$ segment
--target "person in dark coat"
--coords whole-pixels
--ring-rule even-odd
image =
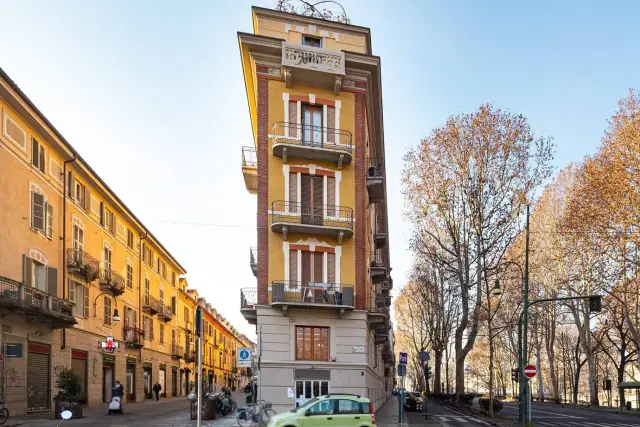
[[[156,400],[159,401],[159,395],[162,389],[162,386],[158,383],[157,383],[153,386],[153,390],[155,394]]]

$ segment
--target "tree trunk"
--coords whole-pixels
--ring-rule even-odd
[[[597,392],[597,378],[595,358],[594,357],[589,344],[587,344],[588,351],[584,353],[586,353],[588,367],[589,383],[590,402],[591,406],[595,407],[599,406],[599,400]]]
[[[435,357],[434,366],[434,393],[442,393],[441,384],[441,373],[443,350],[435,350],[434,353]]]
[[[494,346],[492,334],[491,323],[491,315],[489,314],[488,324],[489,338],[489,412],[489,417],[494,417],[493,404],[493,397],[494,367]]]
[[[536,378],[537,376],[538,390],[538,400],[543,403],[544,399],[544,393],[542,373],[541,358],[541,346],[540,341],[537,341],[536,346],[536,365],[537,373]]]
[[[445,360],[446,358],[445,367],[446,389],[446,393],[450,392],[449,371],[449,345],[448,342],[445,348]]]
[[[619,385],[624,379],[624,373],[625,365],[621,363],[621,364],[617,369],[617,381]],[[625,398],[625,394],[624,389],[618,388],[619,393],[620,407],[623,407],[626,403]]]

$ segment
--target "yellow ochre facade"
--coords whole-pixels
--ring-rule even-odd
[[[125,402],[138,402],[151,397],[152,385],[160,382],[164,397],[185,395],[192,389],[195,379],[195,310],[200,303],[210,315],[216,311],[202,299],[194,298],[187,288],[184,268],[100,178],[10,78],[0,68],[0,252],[0,345],[4,358],[2,399],[13,415],[52,409],[57,373],[63,368],[70,368],[82,378],[89,407],[110,400],[112,384],[118,379],[125,387]],[[241,345],[239,334],[228,322],[211,321],[215,332],[225,336],[225,362],[219,366],[224,384],[234,387],[242,380],[234,369],[234,349]],[[112,353],[102,348],[111,336],[119,346]]]
[[[264,395],[269,397],[278,411],[290,409],[314,397],[331,392],[353,393],[369,397],[377,408],[389,397],[394,385],[393,333],[389,313],[392,284],[390,273],[380,58],[372,55],[370,29],[262,8],[252,7],[253,33],[238,32],[238,38],[254,141],[242,149],[242,173],[248,191],[257,196],[257,247],[250,250],[250,263],[258,286],[242,289],[241,310],[246,319],[255,325],[262,351],[261,383]],[[294,390],[294,398],[287,397],[289,388]]]

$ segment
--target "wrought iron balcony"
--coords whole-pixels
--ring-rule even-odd
[[[176,345],[172,345],[172,358],[176,359],[180,359],[184,357],[184,350],[182,346]]]
[[[144,296],[143,298],[142,311],[152,315],[159,313],[162,309],[162,305],[159,300],[152,296]]]
[[[320,86],[332,88],[335,94],[339,94],[342,88],[343,78],[345,74],[345,56],[344,52],[286,42],[282,42],[282,66],[284,70],[284,74],[286,86],[289,87],[295,82],[301,84],[306,84],[314,86]]]
[[[302,123],[275,122],[272,131],[273,138],[272,151],[274,156],[281,157],[286,164],[288,158],[299,158],[336,163],[340,170],[344,164],[352,164],[352,135],[349,131],[319,126],[314,126]]]
[[[251,324],[256,324],[257,320],[256,308],[257,300],[257,288],[242,288],[241,291],[241,312],[247,321]]]
[[[124,277],[112,270],[104,268],[100,270],[100,286],[103,291],[110,292],[115,296],[123,294],[125,290],[125,281]]]
[[[164,306],[163,306],[161,300],[160,303],[160,309],[158,313],[158,315],[159,319],[164,321],[166,322],[170,321],[173,317],[173,311],[172,307],[168,305]]]
[[[289,307],[307,307],[331,309],[339,309],[342,313],[346,309],[354,309],[354,290],[353,285],[349,285],[333,283],[323,283],[288,281],[274,281],[272,283],[271,306],[282,306],[285,310]]]
[[[349,238],[353,236],[353,223],[354,218],[353,209],[347,207],[327,205],[315,205],[311,203],[307,203],[284,201],[274,201],[272,204],[272,218],[271,229],[275,232],[282,232],[285,239],[288,232],[295,233],[299,233],[335,236],[338,240],[338,244],[342,244],[343,238]]]
[[[372,281],[375,283],[381,283],[387,279],[388,268],[387,253],[385,249],[376,249],[373,253],[371,263],[370,270]]]
[[[190,363],[196,361],[196,356],[195,352],[186,350],[184,354],[184,359],[185,363]]]
[[[385,188],[384,159],[382,158],[376,157],[367,159],[367,177],[366,181],[369,198],[369,203],[379,203],[384,201],[385,193]]]
[[[73,308],[73,303],[59,298],[20,282],[4,277],[0,277],[0,309],[8,311],[16,314],[22,314],[26,315],[28,319],[49,323],[53,329],[72,327],[76,322],[75,318],[72,312]]]
[[[375,246],[377,250],[388,245],[387,232],[387,223],[384,216],[382,209],[383,209],[382,205],[378,205],[375,210],[374,233]]]
[[[251,247],[250,250],[250,266],[255,277],[257,277],[258,262],[257,253],[257,247]]]
[[[185,324],[184,328],[188,333],[193,332],[193,325],[191,321],[186,321]]]
[[[135,323],[133,324],[125,324],[124,329],[124,337],[125,345],[130,347],[139,348],[144,346],[144,331],[138,328]]]
[[[257,165],[257,158],[255,149],[252,147],[248,147],[244,146],[246,147],[242,147],[242,170],[246,188],[251,194],[255,194],[257,191],[258,182]]]
[[[99,261],[82,250],[74,248],[67,248],[67,271],[70,273],[77,273],[83,275],[88,283],[98,278],[100,272]]]

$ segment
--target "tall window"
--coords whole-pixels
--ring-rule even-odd
[[[89,317],[89,293],[88,288],[77,282],[73,280],[69,279],[68,284],[68,299],[75,304],[73,308],[73,314],[77,316]]]
[[[160,322],[159,329],[159,340],[160,344],[164,344],[164,325],[161,323]]]
[[[159,299],[161,304],[164,305],[164,292],[163,288],[160,288],[159,293]]]
[[[322,118],[323,116],[323,111],[321,107],[304,104],[302,107],[303,135],[303,144],[320,145],[322,144],[323,122]]]
[[[129,229],[127,229],[127,246],[131,249],[133,249],[134,245],[134,237],[133,232]]]
[[[329,361],[329,328],[325,327],[318,327],[296,326],[296,360],[308,360]]]
[[[130,260],[127,260],[126,271],[126,284],[127,288],[132,289],[133,287],[133,267]]]
[[[32,183],[30,187],[31,199],[31,228],[50,239],[52,238],[53,226],[53,208],[47,201],[47,197],[40,187]]]
[[[85,199],[86,189],[84,185],[76,181],[75,184],[75,199],[78,204],[83,207],[86,206],[87,201]]]
[[[104,324],[110,326],[112,322],[111,313],[111,301],[110,297],[104,296]]]
[[[111,269],[112,263],[111,264],[112,258],[112,253],[110,245],[106,242],[104,243],[103,252],[103,268],[107,271],[107,275]]]
[[[74,220],[72,233],[73,235],[73,249],[83,250],[84,246],[84,232],[82,224],[78,221]]]
[[[45,147],[38,142],[34,137],[32,140],[32,164],[43,173],[46,173],[46,159],[45,161],[46,156]]]
[[[144,303],[148,305],[150,304],[150,281],[148,277],[145,277],[144,288]]]

